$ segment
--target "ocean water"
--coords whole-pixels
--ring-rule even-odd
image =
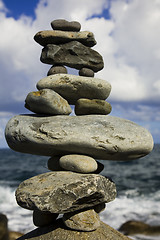
[[[160,144],[155,144],[153,151],[147,156],[140,159],[134,160],[128,162],[108,161],[100,161],[106,166],[101,174],[110,177],[116,184],[118,194],[116,199],[113,202],[106,204],[106,209],[100,215],[102,221],[117,229],[125,222],[129,220],[135,220],[142,221],[151,225],[160,225],[160,148]],[[20,231],[25,233],[35,228],[32,222],[32,211],[24,209],[18,206],[15,199],[15,190],[20,183],[28,178],[48,171],[46,165],[48,157],[25,154],[15,152],[9,149],[0,149],[0,212],[6,214],[8,218],[9,229],[16,231]],[[149,239],[148,240],[160,239],[160,236],[149,236],[137,235],[131,237],[132,239],[139,240]]]

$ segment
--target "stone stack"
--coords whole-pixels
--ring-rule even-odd
[[[20,206],[33,211],[33,222],[39,229],[25,236],[21,239],[106,239],[128,239],[128,238],[101,222],[98,213],[104,210],[105,204],[115,199],[116,195],[116,187],[113,181],[99,174],[105,167],[97,159],[112,160],[128,160],[142,157],[149,153],[153,147],[153,142],[152,137],[147,130],[130,121],[115,117],[107,116],[111,111],[111,106],[106,100],[111,92],[111,85],[105,80],[99,79],[94,77],[94,73],[101,70],[104,66],[102,56],[92,48],[96,43],[93,33],[86,31],[80,32],[81,25],[77,22],[68,22],[64,20],[56,20],[51,23],[53,30],[43,31],[37,33],[34,37],[35,41],[44,47],[40,58],[43,63],[52,65],[47,74],[48,76],[40,80],[37,84],[38,91],[29,93],[26,98],[24,107],[37,114],[15,116],[7,124],[5,133],[8,144],[13,150],[26,153],[50,156],[48,163],[48,169],[52,171],[31,178],[21,183],[16,191],[16,198],[17,202]],[[68,74],[66,66],[79,70],[79,76]],[[68,116],[72,111],[70,105],[75,105],[75,112],[76,116]],[[62,218],[57,220],[59,214],[63,214]]]

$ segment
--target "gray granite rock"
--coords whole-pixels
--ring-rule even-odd
[[[114,200],[116,196],[116,188],[114,183],[104,177],[100,175],[94,174],[82,174],[64,171],[60,172],[49,172],[42,174],[36,176],[26,180],[20,184],[16,191],[16,198],[17,202],[21,207],[32,210],[39,209],[37,210],[44,211],[54,213],[64,213],[71,212],[87,208],[90,208],[102,202],[109,202]]]
[[[96,159],[115,160],[126,160],[135,159],[147,155],[153,149],[153,140],[151,134],[144,128],[128,120],[111,116],[98,115],[74,116],[56,116],[40,117],[29,115],[20,115],[12,118],[8,123],[6,127],[5,134],[8,144],[13,150],[21,152],[48,156],[72,154],[79,154],[91,156]]]
[[[60,165],[63,169],[68,170],[73,172],[86,173],[90,173],[96,171],[98,166],[96,161],[92,158],[88,156],[77,154],[69,154],[71,155],[66,155],[62,156],[59,160]]]
[[[116,230],[112,228],[106,224],[102,222],[100,223],[100,227],[95,230],[96,231],[88,232],[76,231],[66,228],[63,222],[62,223],[62,219],[58,219],[53,225],[41,228],[38,228],[25,235],[18,239],[19,240],[27,240],[25,239],[34,240],[132,240],[126,236],[125,236]]]
[[[59,94],[54,91],[50,89],[42,89],[42,90],[34,92],[30,92],[27,96],[25,102],[25,107],[31,111],[35,113],[51,115],[69,115],[72,111],[71,107],[70,106],[66,100],[62,98]]]
[[[94,71],[88,68],[82,68],[79,72],[80,77],[81,76],[94,77]]]
[[[34,36],[34,40],[38,43],[43,46],[45,46],[48,44],[54,44],[58,45],[66,43],[73,41],[77,41],[88,47],[94,47],[92,46],[96,45],[96,41],[92,32],[85,31],[79,32],[69,32],[59,31],[47,30],[45,31],[41,31],[35,34],[37,35]]]
[[[47,76],[57,74],[63,73],[61,74],[67,74],[67,68],[63,66],[52,66],[49,70],[47,74]]]
[[[111,85],[106,80],[102,80],[97,78],[86,77],[73,75],[69,74],[54,74],[56,75],[51,75],[42,79],[37,83],[37,87],[39,90],[44,89],[51,89],[58,93],[59,94],[71,104],[75,104],[78,99],[81,98],[95,99],[94,98],[105,100],[109,95],[111,90]]]
[[[82,98],[78,100],[75,105],[75,114],[78,115],[82,115],[95,114],[99,114],[106,115],[110,113],[112,109],[111,104],[103,100],[97,99],[90,99]]]
[[[79,70],[84,67],[92,69],[95,73],[103,69],[104,65],[102,56],[99,53],[77,41],[71,41],[71,42],[63,44],[57,45],[53,44],[49,44],[44,47],[42,51],[40,59],[42,63],[50,64],[52,65],[57,64],[57,65],[61,64],[69,67],[74,68]]]
[[[34,210],[33,213],[33,224],[38,227],[41,227],[46,226],[51,224],[57,219],[58,215],[58,214],[47,212],[43,212],[38,210]]]
[[[53,20],[51,23],[51,26],[53,29],[54,30],[70,31],[76,31],[76,32],[80,31],[81,27],[81,24],[77,21],[72,21],[70,22],[64,19],[55,19],[57,20]]]
[[[65,213],[63,216],[63,221],[66,226],[71,229],[79,231],[91,231],[96,230],[99,226],[100,228],[100,220],[99,215],[93,210],[95,209],[90,209],[88,210],[81,211],[70,213]]]

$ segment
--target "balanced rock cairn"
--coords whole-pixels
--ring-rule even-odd
[[[105,80],[94,78],[94,73],[100,71],[104,65],[102,56],[92,48],[96,43],[93,33],[86,31],[80,31],[81,25],[77,22],[69,22],[61,19],[52,21],[51,24],[53,30],[41,31],[34,36],[35,41],[44,47],[40,58],[43,63],[54,65],[48,71],[48,76],[40,80],[37,84],[38,91],[29,93],[26,98],[25,103],[25,107],[36,114],[15,116],[7,124],[5,133],[8,144],[13,150],[26,153],[49,156],[48,165],[49,172],[35,176],[22,182],[16,190],[16,199],[18,204],[22,207],[28,209],[33,210],[33,222],[39,228],[23,236],[21,239],[59,239],[63,240],[82,239],[129,239],[117,231],[100,221],[98,213],[105,209],[105,204],[115,199],[116,195],[116,187],[113,181],[99,174],[103,170],[104,166],[96,159],[113,160],[127,160],[136,159],[144,156],[152,150],[153,146],[153,142],[151,134],[145,129],[130,121],[116,117],[106,115],[111,112],[111,105],[105,101],[109,96],[111,89],[111,85]],[[68,74],[66,66],[79,70],[79,76]],[[75,105],[75,112],[76,116],[68,116],[72,111],[69,104]],[[59,214],[63,214],[62,218],[58,218]]]

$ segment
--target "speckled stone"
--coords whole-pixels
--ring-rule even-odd
[[[43,212],[38,210],[34,210],[33,213],[33,224],[38,227],[41,227],[49,225],[52,223],[57,219],[58,215],[59,214],[56,214],[48,212]]]
[[[94,71],[90,69],[86,68],[82,68],[79,72],[79,75],[82,76],[90,77],[94,77]]]
[[[61,64],[69,67],[74,68],[79,70],[84,67],[92,69],[95,73],[103,69],[104,65],[103,59],[101,55],[96,51],[88,47],[77,41],[73,41],[66,43],[57,45],[53,44],[49,44],[45,46],[42,50],[41,56],[40,59],[42,63],[54,65],[54,64],[58,65]]]
[[[95,209],[90,209],[88,210],[75,212],[71,213],[67,213],[63,215],[63,221],[66,226],[71,229],[79,231],[91,231],[96,230],[99,226],[100,228],[100,220],[99,215],[93,210]]]
[[[51,22],[51,26],[53,29],[54,30],[70,31],[76,31],[76,32],[80,31],[81,27],[81,24],[77,21],[70,21],[70,22],[64,19],[56,19],[58,20],[54,20]]]
[[[66,100],[62,98],[59,94],[54,91],[50,89],[42,89],[42,90],[34,92],[30,92],[27,96],[25,102],[25,107],[31,111],[35,113],[41,114],[54,115],[69,115],[72,111],[71,107],[70,106]]]
[[[72,155],[68,155],[62,156],[59,160],[60,166],[65,169],[70,171],[82,173],[90,173],[96,171],[98,166],[97,167],[97,162],[92,158],[88,156],[76,154],[70,154]]]
[[[108,115],[111,111],[112,109],[111,104],[103,100],[97,99],[86,99],[82,98],[78,100],[75,105],[75,113],[76,115],[80,115],[97,114]]]
[[[68,74],[54,74],[56,75],[51,75],[42,79],[37,83],[37,87],[39,90],[44,89],[51,89],[58,93],[59,94],[71,104],[75,104],[78,99],[82,98],[95,99],[93,98],[105,100],[109,95],[111,90],[111,86],[110,83],[105,80],[94,78],[89,77],[79,76]]]
[[[32,240],[81,240],[132,240],[126,236],[125,236],[116,230],[112,228],[106,224],[102,222],[100,222],[100,227],[98,228],[94,231],[89,232],[75,231],[67,228],[62,221],[62,219],[58,219],[54,224],[43,228],[38,228],[32,231],[18,239],[19,240],[27,240],[25,239]]]
[[[116,188],[115,184],[108,179],[103,176],[96,174],[84,174],[76,173],[65,171],[58,171],[54,172],[49,172],[35,176],[31,178],[26,180],[20,184],[16,191],[16,199],[18,204],[22,207],[28,209],[33,210],[37,209],[41,211],[45,211],[53,213],[65,213],[72,212],[80,210],[87,208],[92,208],[100,203],[113,201],[116,196]]]
[[[57,74],[63,73],[61,74],[67,74],[67,68],[64,66],[52,66],[49,70],[47,74],[47,76]]]
[[[36,42],[43,46],[45,46],[48,44],[54,44],[58,45],[67,43],[73,41],[77,41],[88,47],[94,47],[92,46],[96,45],[96,41],[92,32],[85,31],[79,32],[69,32],[59,31],[47,30],[45,31],[41,31],[35,34],[34,39]]]

